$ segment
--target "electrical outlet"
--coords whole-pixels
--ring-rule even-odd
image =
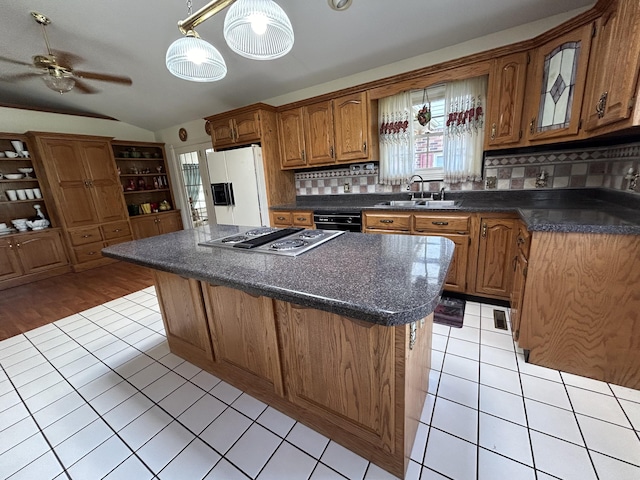
[[[346,182],[344,184],[344,191],[345,193],[349,193],[351,191],[351,187],[350,183]]]

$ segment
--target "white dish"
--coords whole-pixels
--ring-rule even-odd
[[[7,158],[16,158],[19,156],[18,153],[17,153],[13,151],[4,151],[5,154]]]
[[[23,178],[25,176],[21,173],[16,173],[18,174],[4,174],[4,177],[7,179],[11,180],[15,180]]]

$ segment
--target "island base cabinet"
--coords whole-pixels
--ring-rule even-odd
[[[385,327],[283,302],[276,301],[276,307],[283,364],[286,398],[302,412],[301,421],[399,477],[404,477],[428,388],[428,373],[430,364],[432,316],[412,325]],[[414,330],[415,341],[411,339]]]
[[[214,360],[210,332],[206,317],[203,297],[200,282],[192,279],[187,279],[175,274],[153,270],[155,286],[165,328],[167,339],[171,352],[204,369],[211,370]]]
[[[224,371],[225,377],[235,379],[232,383],[239,383],[243,389],[248,385],[259,386],[262,390],[283,396],[282,378],[276,332],[275,318],[272,299],[264,296],[253,296],[242,291],[222,286],[217,286],[203,283],[205,302],[216,362],[215,366],[216,374]]]
[[[640,285],[640,235],[534,232],[531,243],[520,325],[520,345],[530,350],[529,362],[542,366],[640,390],[640,289],[629,287]]]

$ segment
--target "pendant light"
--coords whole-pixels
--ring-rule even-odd
[[[166,65],[169,71],[175,76],[179,78],[196,82],[211,82],[220,80],[226,76],[227,70],[226,64],[223,58],[217,49],[206,41],[202,40],[194,30],[190,30],[186,35],[173,42],[168,49],[166,55]]]
[[[183,79],[198,82],[208,82],[220,80],[225,77],[227,70],[226,64],[219,51],[207,42],[201,39],[195,31],[196,26],[230,6],[229,10],[224,22],[224,36],[230,48],[237,53],[247,58],[262,60],[276,59],[283,56],[291,50],[294,40],[293,30],[289,19],[284,11],[272,0],[213,0],[196,12],[191,14],[192,0],[187,0],[188,18],[178,22],[179,31],[185,36],[172,43],[167,51],[165,59],[168,70],[174,75]]]
[[[229,9],[225,19],[223,33],[229,47],[243,57],[259,60],[270,60],[279,58],[285,55],[292,49],[294,41],[294,32],[290,21],[283,9],[272,0],[237,0]]]

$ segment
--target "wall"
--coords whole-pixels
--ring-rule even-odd
[[[455,184],[448,184],[444,182],[429,182],[424,191],[438,192],[442,186],[447,190],[457,191],[472,190],[517,190],[541,188],[572,188],[601,187],[628,191],[629,180],[624,178],[630,169],[637,173],[640,168],[640,142],[606,147],[580,148],[557,150],[552,149],[534,153],[507,154],[487,153],[484,161],[483,174],[484,181]],[[377,169],[372,173],[352,172],[348,166],[339,169],[310,171],[295,173],[297,195],[323,195],[349,193],[398,193],[407,192],[407,185],[378,185]],[[350,184],[350,192],[344,192],[344,183]],[[539,181],[542,170],[546,173],[544,181]],[[419,185],[413,184],[413,190],[419,189]]]
[[[147,141],[155,141],[155,137],[153,132],[119,121],[94,118],[81,116],[61,114],[5,107],[0,107],[0,131],[10,133],[23,133],[27,131],[37,131],[63,133],[106,136],[124,140]]]

